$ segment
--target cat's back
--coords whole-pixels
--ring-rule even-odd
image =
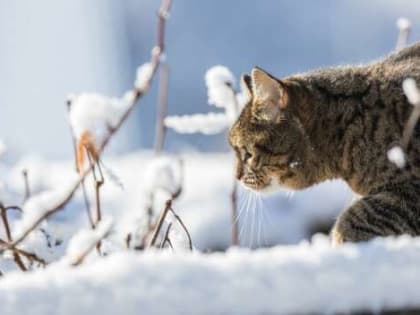
[[[392,54],[388,59],[389,62],[395,62],[393,63],[404,62],[418,62],[420,58],[420,42],[418,42],[401,50],[396,53]]]
[[[388,57],[377,63],[372,64],[369,68],[371,69],[370,74],[380,81],[385,82],[401,84],[403,80],[409,77],[413,78],[418,82],[420,82],[420,42],[419,42],[390,55]]]

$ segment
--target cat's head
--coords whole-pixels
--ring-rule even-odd
[[[269,191],[279,187],[299,189],[309,186],[304,169],[306,151],[309,144],[300,120],[296,117],[292,108],[299,105],[294,103],[296,100],[289,82],[279,80],[259,68],[254,68],[250,76],[246,75],[242,76],[242,87],[248,93],[249,101],[236,122],[232,127],[229,134],[229,141],[237,156],[237,163],[236,176],[246,187],[259,191]]]

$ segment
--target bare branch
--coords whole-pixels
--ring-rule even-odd
[[[175,212],[171,207],[170,210],[176,219],[180,224],[184,230],[188,238],[189,244],[189,249],[192,250],[193,250],[192,240],[189,232],[185,225],[181,219]]]
[[[94,229],[94,224],[93,219],[91,213],[89,200],[87,194],[85,182],[83,179],[80,185],[81,185],[85,208],[89,223],[92,229],[93,227]],[[69,127],[72,140],[73,152],[74,156],[75,170],[78,171],[77,150],[77,143],[73,130],[72,126],[69,121]],[[72,103],[68,99],[66,103],[68,108],[68,113],[70,113]]]
[[[162,227],[167,214],[169,211],[172,205],[173,200],[171,199],[169,199],[166,203],[165,207],[160,216],[157,223],[155,228],[153,232],[151,240],[148,246],[148,247],[152,247],[154,246],[160,231]]]
[[[231,233],[232,233],[231,237],[231,241],[233,246],[238,246],[239,244],[239,220],[237,220],[238,215],[237,206],[237,181],[235,176],[234,179],[233,188],[230,196],[231,204],[231,211],[232,229]]]
[[[397,26],[399,30],[399,33],[397,39],[396,47],[396,51],[398,51],[402,49],[407,46],[408,39],[411,28],[411,24],[409,20],[405,18],[399,18],[397,21]]]
[[[166,21],[171,5],[172,0],[162,0],[161,6],[159,10],[158,28],[157,41],[156,45],[152,50],[151,61],[150,61],[152,72],[151,70],[150,75],[146,80],[146,84],[140,88],[134,87],[133,89],[134,97],[132,102],[128,108],[123,114],[115,126],[109,129],[109,132],[99,147],[98,156],[102,153],[115,134],[125,122],[135,108],[138,101],[149,89],[156,72],[160,64],[161,57],[164,51],[164,33]],[[13,248],[20,243],[44,220],[53,214],[61,210],[72,198],[79,186],[90,173],[93,169],[93,164],[81,174],[79,179],[70,190],[68,195],[58,204],[45,213],[44,215],[37,220],[17,239],[7,246]]]
[[[154,150],[156,154],[160,154],[163,149],[165,140],[166,131],[166,127],[164,123],[165,118],[167,114],[168,90],[168,83],[169,69],[167,64],[162,64],[160,71],[159,92],[158,96],[157,113],[156,123],[155,130],[155,139]]]
[[[98,235],[95,241],[88,245],[85,250],[81,252],[77,258],[70,264],[73,266],[77,266],[83,263],[84,260],[91,251],[98,247],[102,240],[108,236],[112,228],[112,224],[111,224],[102,231],[98,234]]]
[[[27,258],[30,262],[36,262],[42,265],[42,266],[46,266],[47,264],[47,262],[42,258],[41,258],[35,254],[18,248],[16,247],[11,248],[9,243],[1,239],[0,240],[0,246],[2,246],[2,249],[0,250],[9,250],[13,251],[14,254],[18,254],[23,256]]]
[[[403,132],[402,141],[402,146],[405,152],[407,150],[410,140],[414,131],[416,125],[420,117],[420,107],[414,107],[414,108],[406,124]]]
[[[170,222],[167,228],[163,239],[162,240],[160,247],[161,248],[163,248],[167,240],[169,240],[169,234],[172,226],[172,222],[171,224]]]
[[[5,231],[6,236],[9,243],[12,241],[12,238],[9,224],[7,214],[7,210],[18,209],[22,210],[19,207],[15,206],[8,207],[4,207],[4,205],[0,204],[0,214],[1,218]],[[15,262],[22,271],[26,271],[27,269],[23,262],[22,261],[18,253],[14,252],[13,257]]]

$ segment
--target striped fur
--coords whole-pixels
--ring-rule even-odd
[[[266,190],[275,184],[292,189],[301,189],[329,179],[340,178],[346,181],[352,189],[363,197],[340,215],[333,230],[332,235],[336,243],[351,241],[365,241],[376,236],[399,235],[403,234],[420,235],[420,125],[415,131],[407,151],[407,166],[401,170],[387,159],[387,150],[400,143],[405,124],[412,110],[402,90],[402,83],[405,78],[412,77],[420,84],[420,42],[380,61],[363,66],[354,66],[330,68],[292,76],[279,80],[259,69],[254,69],[251,76],[244,77],[244,83],[248,86],[251,99],[230,131],[229,140],[238,157],[237,176],[244,184],[255,190]]]

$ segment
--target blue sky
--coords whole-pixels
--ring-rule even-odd
[[[14,1],[0,0],[0,91],[0,115],[3,119],[0,125],[0,137],[21,153],[31,152],[50,157],[62,158],[71,155],[71,149],[64,101],[69,93],[95,91],[109,95],[119,96],[130,86],[137,65],[147,60],[155,37],[155,13],[160,1],[128,0],[123,2],[114,0],[75,0],[68,2],[50,0],[30,1],[18,0]],[[413,26],[410,43],[420,38],[420,6],[416,0],[362,0],[344,1],[322,0],[281,1],[275,0],[253,1],[221,1],[175,0],[167,31],[167,59],[170,69],[169,113],[180,114],[216,110],[207,104],[204,74],[209,67],[218,64],[226,65],[238,76],[257,65],[280,77],[321,67],[341,64],[364,63],[386,55],[394,48],[397,35],[396,19],[402,15],[411,19]],[[113,144],[114,151],[119,152],[139,148],[150,147],[153,141],[156,91],[156,85],[142,101],[138,110]],[[178,135],[169,131],[167,149],[178,151],[184,149],[227,150],[225,136]]]

